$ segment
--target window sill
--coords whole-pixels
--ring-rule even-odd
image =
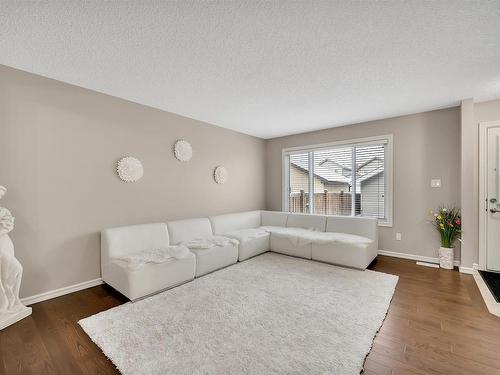
[[[393,225],[392,220],[386,220],[384,221],[379,221],[378,224],[379,227],[393,227]]]

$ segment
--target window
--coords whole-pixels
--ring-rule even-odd
[[[374,217],[379,219],[379,225],[392,226],[392,135],[369,138],[312,146],[287,149],[283,150],[283,167],[284,171],[283,190],[283,210],[291,212],[308,213],[332,215]]]

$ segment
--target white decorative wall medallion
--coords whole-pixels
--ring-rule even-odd
[[[125,157],[118,161],[117,167],[117,171],[120,178],[121,179],[126,182],[135,182],[142,178],[143,174],[143,167],[141,162],[137,159],[133,157]]]
[[[228,177],[228,173],[227,169],[223,166],[219,166],[215,168],[214,173],[214,178],[215,182],[219,184],[223,184],[227,182],[229,175]]]
[[[176,158],[181,161],[189,161],[192,157],[193,153],[191,144],[190,143],[182,139],[177,141],[176,142],[174,146],[174,153]]]

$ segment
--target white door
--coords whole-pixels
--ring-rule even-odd
[[[486,204],[487,213],[486,218],[486,268],[490,270],[500,271],[500,127],[492,127],[487,129],[487,155],[486,166],[487,170],[486,195],[487,199]]]

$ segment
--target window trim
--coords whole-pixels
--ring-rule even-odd
[[[385,203],[387,218],[384,220],[379,219],[378,225],[382,227],[393,227],[393,202],[394,198],[393,193],[394,192],[393,185],[393,133],[384,135],[343,140],[326,143],[292,147],[282,149],[282,182],[281,186],[282,198],[282,211],[288,212],[289,183],[289,169],[288,167],[290,155],[301,152],[308,153],[334,147],[347,146],[361,146],[384,143],[386,144],[386,152],[384,164]],[[312,173],[309,178],[311,181]]]

